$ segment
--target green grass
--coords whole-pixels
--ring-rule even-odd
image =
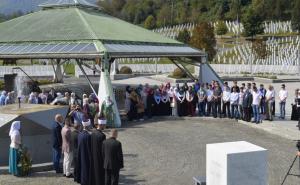
[[[75,74],[75,65],[73,64],[65,64],[63,65],[64,67],[65,72],[67,75],[71,75],[74,76]]]
[[[38,84],[40,85],[44,85],[53,84],[53,81],[52,80],[48,80],[44,79],[46,80],[38,80]]]
[[[244,73],[243,77],[256,77],[270,79],[277,79],[277,76],[273,75],[264,74],[256,73],[252,75],[247,74],[249,73]]]
[[[1,80],[0,83],[0,90],[4,90],[4,81]]]

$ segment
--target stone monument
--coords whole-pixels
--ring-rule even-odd
[[[237,142],[219,143],[211,144],[207,144],[206,149],[206,181],[207,185],[267,185],[268,181],[267,164],[267,150],[263,148],[245,141],[239,141]]]
[[[52,161],[52,150],[51,131],[54,118],[56,114],[62,114],[64,118],[67,115],[69,107],[67,106],[40,105],[34,104],[22,104],[19,109],[18,104],[9,105],[0,107],[0,146],[1,150],[0,155],[0,166],[8,166],[8,153],[10,142],[9,132],[10,128],[12,122],[16,120],[21,121],[21,140],[23,145],[28,148],[28,149],[33,161],[33,164],[46,163]]]

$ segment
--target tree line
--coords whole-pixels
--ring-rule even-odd
[[[110,14],[135,24],[143,26],[148,29],[190,22],[194,22],[231,20],[231,21],[244,19],[242,18],[246,16],[250,9],[257,13],[263,21],[279,20],[283,21],[292,19],[298,17],[300,10],[300,0],[208,0],[134,0],[106,0],[102,1],[99,1],[99,5],[103,7]]]

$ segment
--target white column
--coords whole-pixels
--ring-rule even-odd
[[[54,72],[55,72],[54,77],[54,82],[57,83],[63,83],[63,74],[61,70],[60,59],[57,60],[56,68]]]
[[[113,63],[113,68],[112,75],[114,75],[118,74],[118,61],[116,58]]]
[[[113,106],[114,118],[114,126],[117,127],[121,127],[121,121],[119,112],[115,98],[115,94],[114,94],[112,85],[109,72],[109,60],[108,56],[104,55],[101,61],[101,72],[99,86],[98,94],[99,104],[100,110],[101,108],[102,103],[108,95],[110,97],[114,104]]]

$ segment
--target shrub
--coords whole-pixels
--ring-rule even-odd
[[[187,74],[182,71],[181,69],[177,68],[173,71],[172,76],[173,77],[178,79],[181,78],[187,78]]]
[[[219,21],[216,27],[216,34],[219,35],[225,35],[228,31],[226,24],[222,21]]]
[[[120,73],[121,74],[132,74],[132,69],[131,68],[127,66],[123,66],[122,68],[121,66]]]
[[[21,146],[21,147],[18,152],[20,157],[18,163],[18,165],[20,176],[28,176],[30,174],[32,165],[32,160],[28,150],[26,147]]]

